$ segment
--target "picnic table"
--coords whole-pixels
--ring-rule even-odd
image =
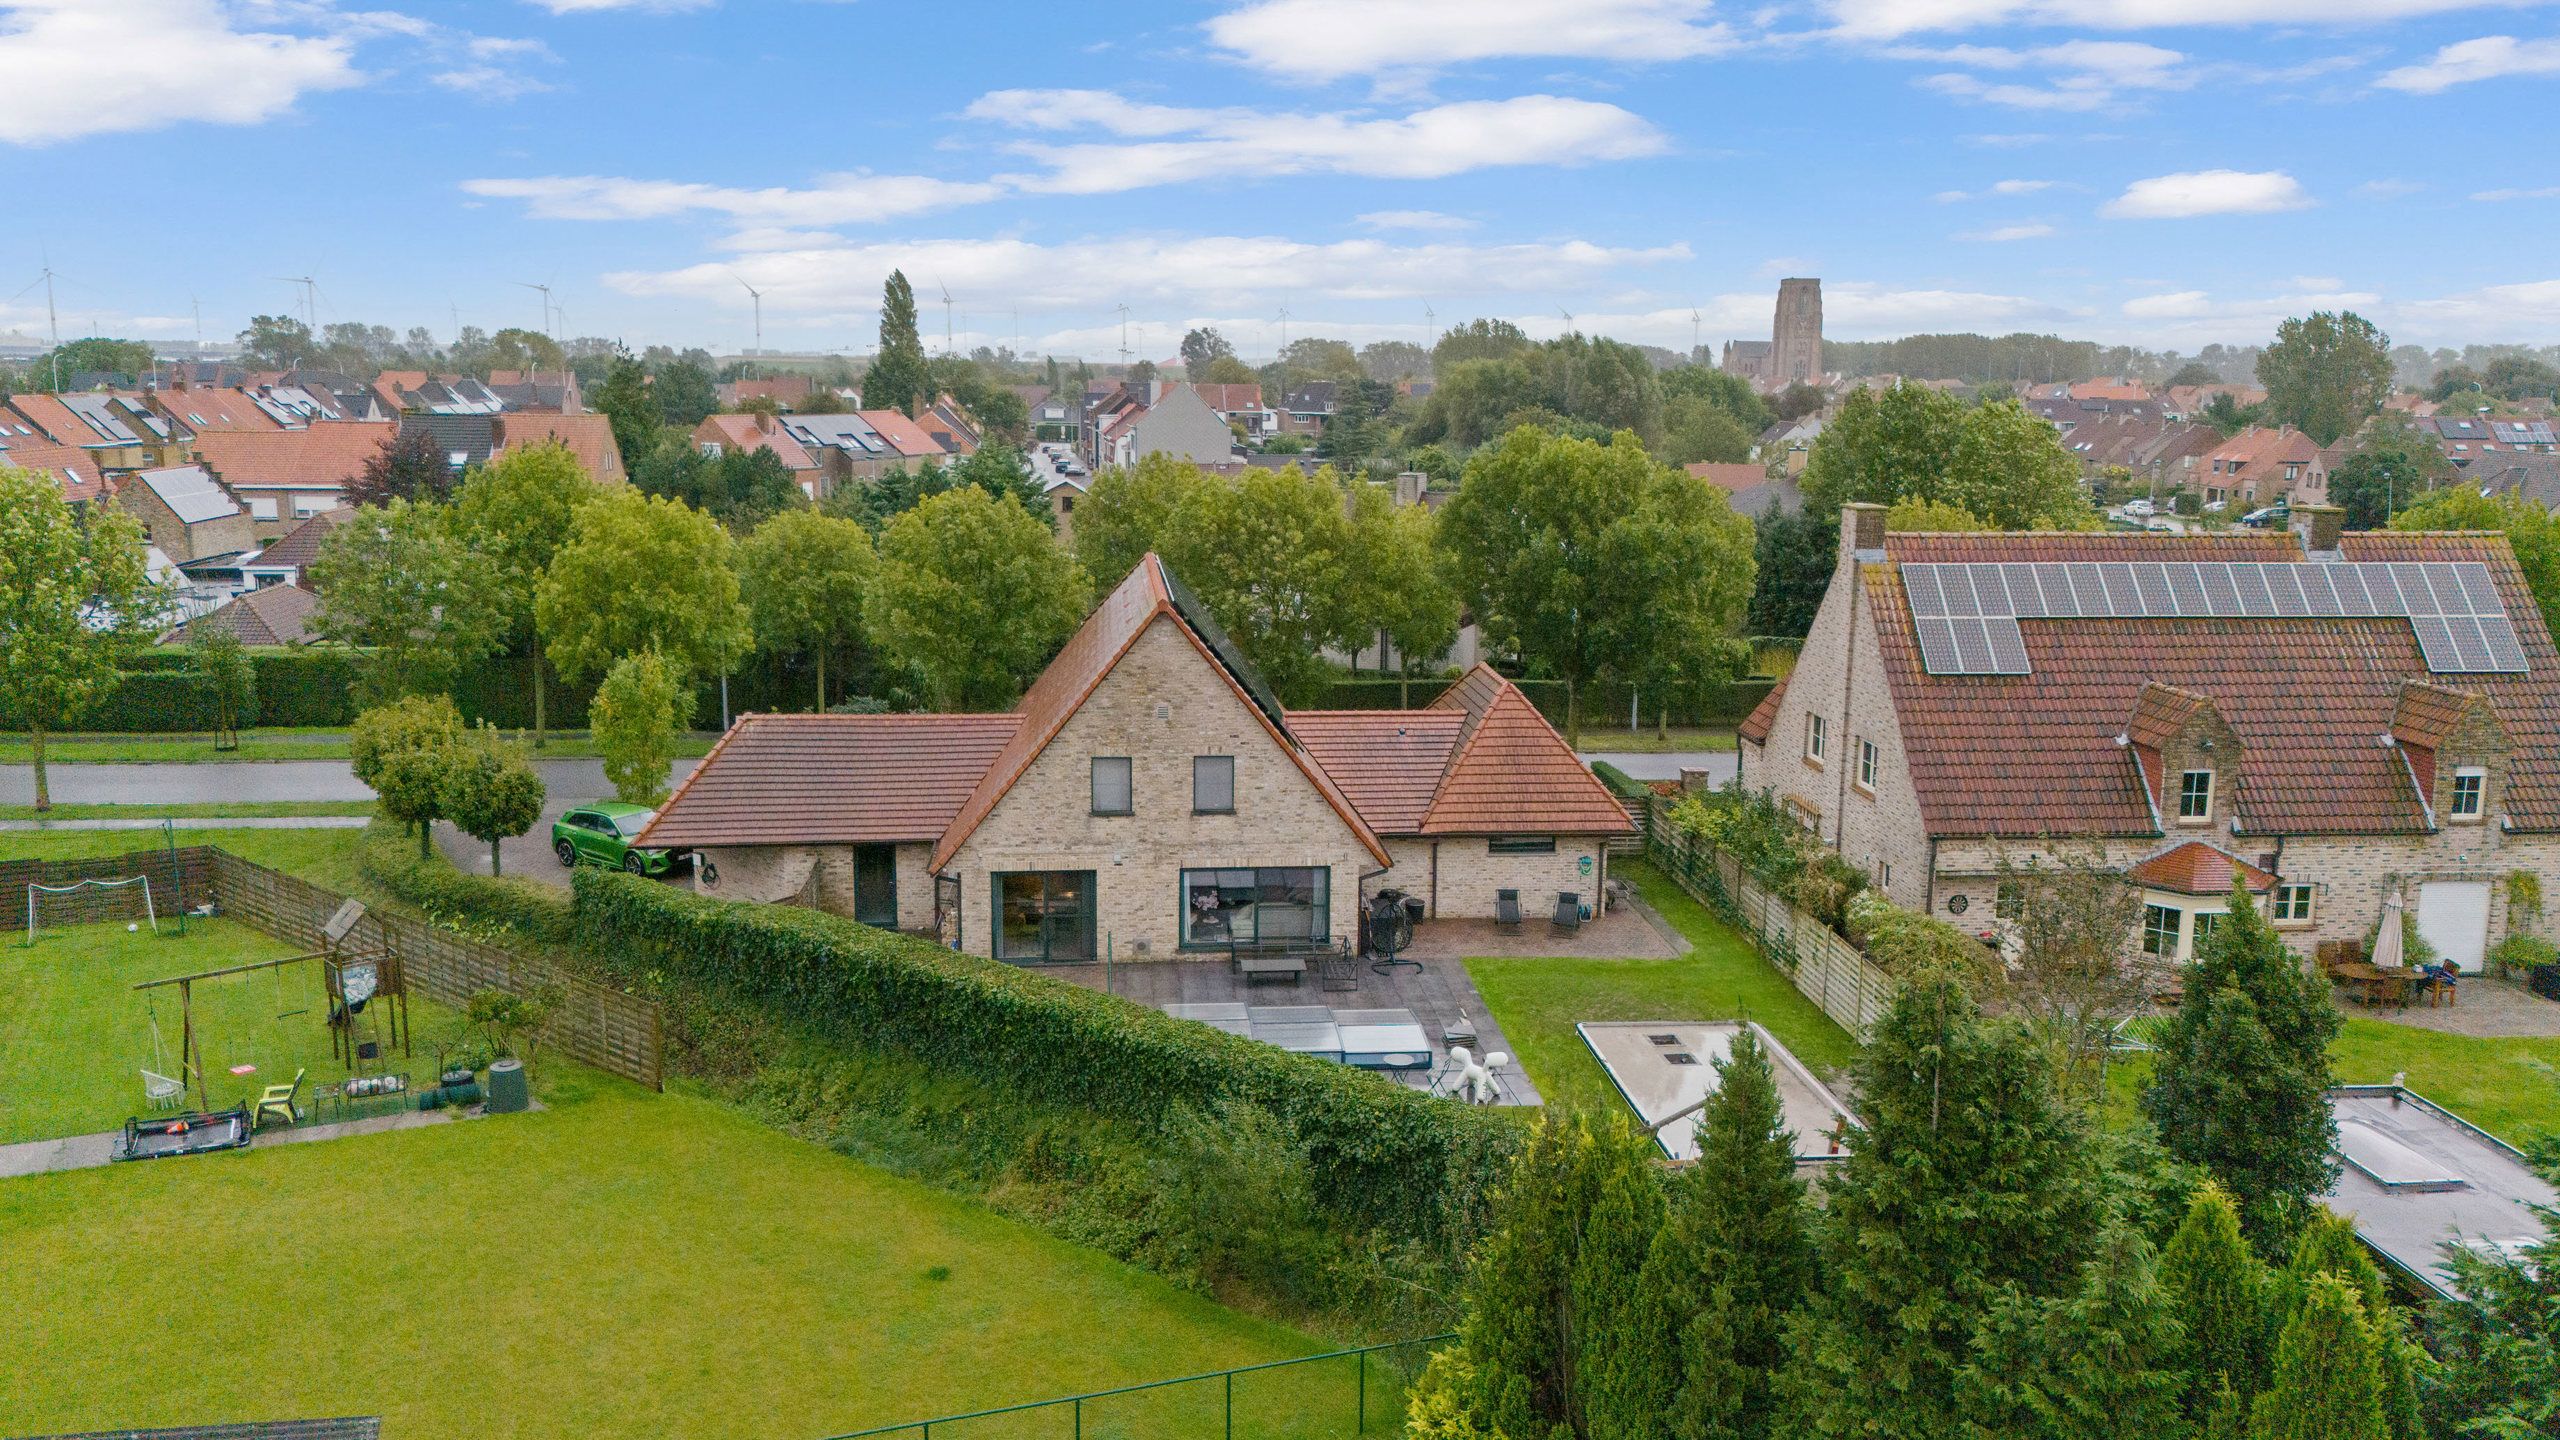
[[[2362,959],[2335,964],[2329,969],[2333,980],[2348,987],[2361,1003],[2371,1006],[2389,1004],[2397,1008],[2406,1008],[2413,988],[2425,979],[2420,971],[2407,967],[2385,969]]]

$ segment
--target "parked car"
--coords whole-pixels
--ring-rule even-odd
[[[570,808],[552,826],[553,851],[565,868],[584,862],[610,866],[636,875],[661,875],[675,867],[679,853],[668,849],[635,847],[631,842],[656,815],[654,809],[622,802],[599,802]]]
[[[2262,527],[2270,525],[2284,525],[2289,519],[2289,506],[2282,502],[2244,514],[2238,523],[2252,527]]]
[[[2201,508],[2201,513],[2208,514],[2219,514],[2225,511],[2229,502],[2225,500],[2217,500],[2204,503]]]
[[[2129,516],[2148,517],[2156,513],[2156,506],[2149,500],[2142,497],[2127,501],[2122,507],[2123,512]]]

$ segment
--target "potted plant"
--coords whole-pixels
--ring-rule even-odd
[[[2532,993],[2560,1001],[2560,947],[2542,936],[2524,933],[2512,933],[2491,947],[2486,958],[2511,978],[2520,979]]]

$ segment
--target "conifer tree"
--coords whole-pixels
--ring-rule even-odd
[[[884,286],[877,352],[861,379],[862,403],[869,409],[898,409],[911,417],[932,398],[930,369],[918,331],[916,304],[912,286],[902,272],[893,270]]]
[[[2335,1178],[2335,1125],[2325,1094],[2330,1078],[2327,1047],[2340,1025],[2334,1004],[2236,883],[2225,915],[2186,974],[2182,1005],[2165,1030],[2145,1108],[2172,1155],[2207,1169],[2237,1202],[2245,1230],[2263,1254],[2282,1254],[2288,1228]]]
[[[2390,1305],[2381,1271],[2347,1219],[2322,1207],[2309,1218],[2297,1240],[2292,1260],[2274,1282],[2268,1312],[2270,1333],[2279,1334],[2300,1311],[2313,1279],[2324,1274],[2345,1283],[2354,1293],[2372,1329],[2386,1430],[2393,1440],[2417,1440],[2423,1433],[2418,1392],[2418,1375],[2430,1362],[2411,1336],[2401,1313]]]
[[[1802,1421],[1795,1433],[1901,1437],[1917,1440],[1964,1434],[1955,1382],[1995,1301],[2006,1295],[2036,1300],[2076,1289],[2078,1266],[2100,1222],[2081,1121],[2055,1092],[2050,1065],[2014,1022],[1984,1020],[1957,975],[1929,968],[1907,978],[1857,1067],[1866,1124],[1848,1137],[1848,1155],[1826,1187],[1826,1203],[1816,1228],[1827,1286],[1812,1299],[1794,1332],[1796,1360],[1787,1384]]]
[[[2208,1180],[2195,1194],[2186,1216],[2161,1254],[2161,1278],[2181,1326],[2181,1360],[2189,1382],[2184,1402],[2188,1416],[2200,1424],[2207,1422],[2218,1397],[2227,1389],[2241,1396],[2253,1394],[2263,1383],[2268,1305],[2265,1267],[2250,1250],[2240,1230],[2236,1210],[2227,1194]]]
[[[2178,1368],[2180,1331],[2172,1298],[2160,1283],[2149,1243],[2127,1226],[2111,1224],[2089,1262],[2080,1269],[2078,1293],[2039,1301],[2010,1294],[1995,1299],[1972,1363],[1959,1382],[1967,1434],[2004,1440],[2161,1440],[2187,1432],[2181,1404],[2186,1375]]]
[[[2323,1272],[2310,1279],[2300,1308],[2285,1328],[2276,1349],[2270,1384],[2253,1405],[2252,1440],[2385,1440],[2387,1433],[2381,1401],[2382,1378],[2373,1331],[2350,1284]]]

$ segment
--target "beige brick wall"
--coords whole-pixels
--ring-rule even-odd
[[[1488,919],[1494,916],[1497,890],[1516,889],[1523,916],[1536,917],[1551,914],[1559,892],[1573,892],[1596,911],[1607,872],[1603,841],[1595,837],[1557,837],[1555,853],[1534,855],[1492,855],[1487,838],[1458,836],[1435,840],[1391,839],[1387,847],[1396,864],[1385,876],[1372,880],[1365,889],[1396,888],[1425,900],[1434,916]]]
[[[1895,902],[1919,909],[1927,904],[1931,848],[1914,790],[1871,615],[1858,591],[1858,570],[1845,528],[1835,573],[1786,689],[1765,746],[1743,746],[1741,777],[1746,786],[1771,791],[1813,821],[1822,839],[1877,880]],[[1860,740],[1878,747],[1877,782],[1871,793],[1855,783]],[[1806,757],[1808,715],[1825,716],[1828,728],[1825,758],[1817,764]]]
[[[774,903],[798,899],[813,871],[817,879],[813,907],[850,918],[854,913],[854,846],[708,846],[699,853],[711,862],[719,877],[716,883],[705,883],[698,866],[694,876],[695,892],[716,898]],[[904,843],[895,847],[897,928],[908,931],[930,931],[933,925],[933,880],[927,868],[932,847],[930,843]]]
[[[1353,939],[1363,874],[1378,864],[1264,727],[1257,716],[1169,618],[1158,618],[956,853],[948,869],[961,881],[964,949],[991,955],[992,875],[1005,871],[1090,870],[1096,874],[1097,931],[1123,960],[1141,943],[1159,958],[1176,953],[1181,907],[1180,870],[1205,867],[1303,866],[1329,868],[1330,921],[1334,938]],[[1205,817],[1192,814],[1192,758],[1205,753],[1235,756],[1237,814]],[[1090,813],[1090,761],[1098,755],[1133,759],[1134,815],[1115,817]]]

